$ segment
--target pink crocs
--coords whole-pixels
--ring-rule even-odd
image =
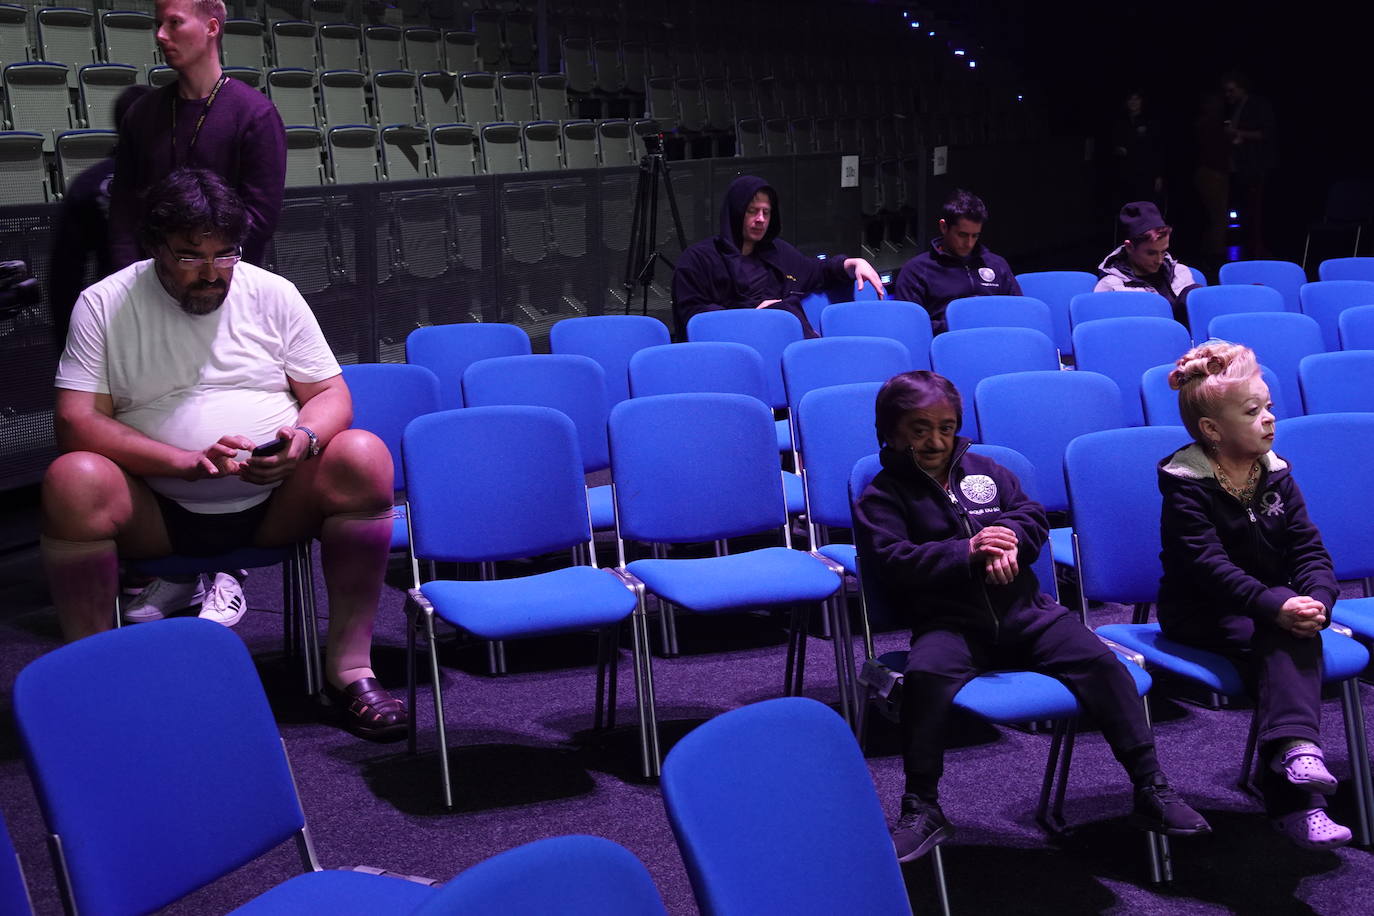
[[[1313,744],[1305,743],[1294,745],[1281,754],[1275,754],[1270,767],[1277,773],[1284,775],[1291,784],[1327,795],[1334,793],[1337,787],[1337,781],[1325,767],[1322,749]]]
[[[1347,844],[1353,837],[1349,829],[1331,820],[1323,809],[1310,809],[1296,812],[1274,819],[1274,826],[1298,846],[1314,850],[1333,849]]]

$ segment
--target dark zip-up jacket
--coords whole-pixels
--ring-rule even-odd
[[[1198,445],[1193,443],[1159,462],[1158,481],[1163,498],[1161,520],[1161,559],[1163,570],[1158,602],[1158,619],[1167,634],[1173,626],[1193,628],[1201,622],[1230,615],[1250,616],[1258,621],[1274,621],[1284,602],[1297,595],[1309,595],[1330,609],[1340,592],[1332,564],[1287,463],[1271,451],[1264,458],[1255,494],[1247,506],[1223,489],[1208,458]]]
[[[987,295],[1022,295],[1022,291],[1007,261],[978,243],[965,259],[943,251],[938,237],[930,242],[929,250],[915,256],[903,265],[896,279],[892,294],[894,299],[919,303],[930,313],[934,333],[942,333],[948,328],[945,314],[948,303],[957,298]]]
[[[1041,591],[1032,567],[1049,534],[1044,508],[1024,494],[1015,475],[988,457],[968,453],[969,439],[956,439],[948,491],[918,466],[908,452],[885,447],[879,454],[883,469],[861,495],[855,508],[855,537],[862,555],[870,557],[887,602],[909,617],[913,638],[926,631],[944,629],[1006,639],[1030,633],[1069,613]],[[994,525],[1009,528],[1017,534],[1019,574],[1006,586],[986,583],[984,559],[970,557],[969,540],[979,529]]]
[[[697,313],[732,308],[754,308],[765,299],[781,300],[770,307],[787,311],[797,316],[808,339],[819,336],[809,323],[801,304],[805,295],[850,282],[842,254],[823,261],[808,257],[778,236],[783,226],[776,191],[762,178],[742,175],[731,183],[722,202],[718,235],[691,245],[677,260],[672,283],[673,307],[677,339],[685,340],[688,320]],[[769,275],[764,291],[742,279],[740,269],[743,221],[748,204],[760,190],[768,193],[772,202],[770,222],[763,239],[754,246],[751,256]]]

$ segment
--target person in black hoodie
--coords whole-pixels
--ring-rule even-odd
[[[1275,426],[1268,392],[1252,350],[1240,345],[1215,340],[1184,353],[1168,380],[1177,391],[1185,425],[1195,441],[1159,462],[1158,481],[1162,496],[1161,532],[1163,573],[1158,599],[1158,619],[1168,638],[1232,656],[1255,699],[1263,801],[1278,830],[1305,848],[1330,848],[1348,843],[1352,833],[1326,816],[1324,795],[1335,792],[1336,781],[1325,767],[1320,741],[1321,690],[1323,673],[1320,633],[1329,623],[1328,612],[1340,592],[1332,564],[1287,463],[1272,451]]]
[[[919,303],[930,313],[934,333],[939,334],[948,329],[945,314],[949,302],[958,298],[988,295],[1022,295],[1022,290],[1007,261],[984,246],[980,240],[987,213],[984,201],[967,191],[958,189],[943,205],[938,236],[930,242],[929,249],[908,260],[901,269],[894,283],[893,293],[894,299]]]
[[[954,698],[964,684],[986,670],[1007,667],[1037,670],[1064,682],[1098,726],[1135,786],[1133,823],[1171,836],[1207,833],[1210,826],[1167,783],[1157,759],[1152,734],[1133,680],[1114,653],[1073,614],[1042,592],[1031,566],[1049,535],[1045,509],[1024,494],[1015,475],[991,459],[967,452],[971,441],[955,434],[961,422],[962,398],[950,381],[928,370],[895,375],[878,392],[875,408],[882,469],[860,496],[854,513],[857,549],[873,559],[879,583],[894,607],[909,610],[912,634],[900,707],[906,783],[893,839],[900,861],[914,860],[954,834],[938,803],[938,782],[943,770],[943,729]]]
[[[776,191],[762,177],[739,176],[729,186],[721,206],[719,235],[690,246],[678,260],[673,277],[673,305],[677,339],[685,340],[688,321],[697,313],[730,308],[777,308],[796,314],[807,338],[819,336],[806,318],[801,302],[806,295],[854,279],[860,289],[871,282],[881,299],[884,295],[883,284],[870,263],[860,258],[818,260],[806,256],[779,237],[782,224]]]

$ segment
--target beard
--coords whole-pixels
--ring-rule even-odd
[[[222,281],[215,281],[210,283],[198,282],[187,288],[182,294],[179,300],[180,307],[188,314],[200,316],[212,313],[220,307],[227,295],[227,285]]]

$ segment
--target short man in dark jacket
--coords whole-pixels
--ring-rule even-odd
[[[980,240],[987,213],[984,201],[967,191],[958,189],[943,205],[938,237],[932,240],[928,250],[910,259],[902,268],[894,284],[893,295],[895,299],[919,303],[930,313],[934,333],[941,333],[947,329],[945,314],[948,303],[957,298],[987,295],[1021,295],[1022,291],[1007,261],[984,247]]]
[[[684,340],[690,317],[702,312],[732,308],[776,308],[796,314],[807,337],[819,336],[806,318],[801,302],[806,295],[853,279],[860,290],[870,282],[882,298],[884,288],[876,272],[866,260],[858,258],[820,260],[806,256],[779,237],[782,225],[777,193],[763,178],[742,175],[731,183],[721,204],[719,235],[690,246],[677,262],[673,280],[673,306],[677,337]]]
[[[878,393],[875,412],[883,469],[861,495],[856,508],[856,541],[864,555],[872,557],[879,582],[895,607],[909,609],[912,632],[901,705],[906,785],[893,838],[900,861],[913,861],[954,834],[938,803],[938,782],[943,770],[943,730],[956,693],[971,679],[992,668],[1029,668],[1059,679],[1074,693],[1085,713],[1097,724],[1136,788],[1132,820],[1143,828],[1175,836],[1209,832],[1208,823],[1170,788],[1159,766],[1151,731],[1133,680],[1121,661],[1069,611],[1042,592],[1031,567],[1049,535],[1044,508],[1024,494],[1015,475],[989,458],[968,453],[969,440],[955,435],[961,421],[962,397],[947,379],[928,371],[914,371],[891,378]]]

